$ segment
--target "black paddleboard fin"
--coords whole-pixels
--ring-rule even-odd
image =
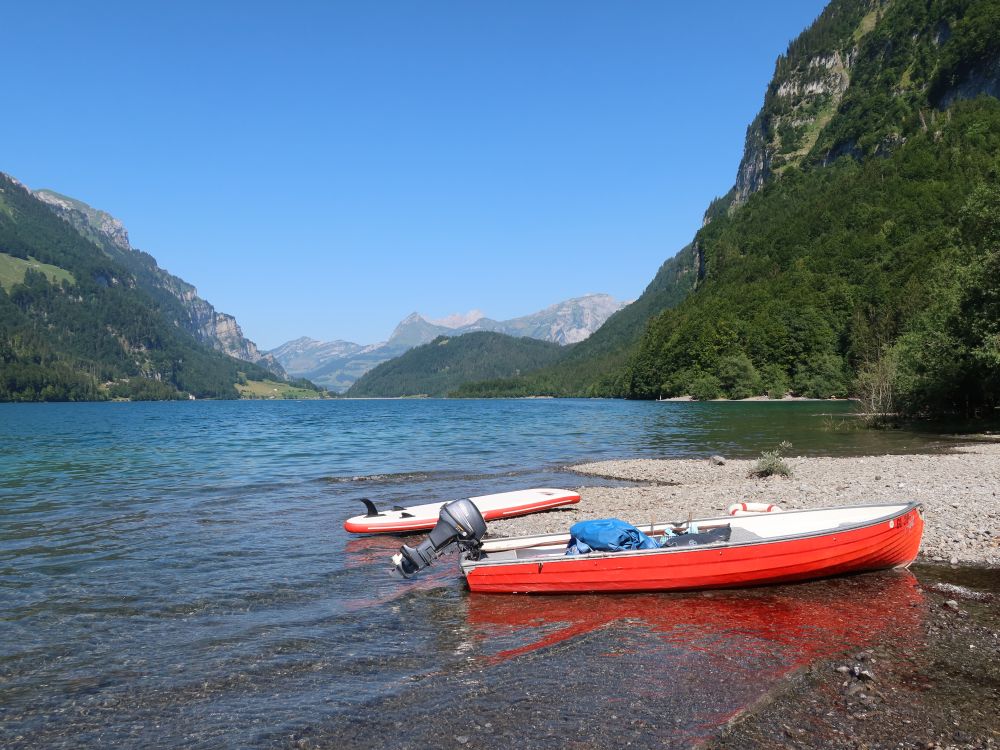
[[[366,518],[375,517],[382,515],[375,506],[373,502],[367,498],[360,498],[361,502],[364,504],[367,509]]]
[[[414,515],[404,511],[401,512],[401,517],[406,518],[411,518],[415,517]]]

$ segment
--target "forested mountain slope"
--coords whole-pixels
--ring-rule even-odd
[[[469,397],[488,396],[520,396],[533,395],[576,396],[602,395],[615,388],[621,372],[642,335],[648,320],[659,312],[679,303],[698,281],[699,257],[696,247],[689,245],[662,265],[654,278],[638,299],[612,315],[601,327],[582,342],[566,347],[552,365],[520,377],[465,383],[456,394]]]
[[[366,372],[380,363],[398,356],[416,346],[428,343],[439,336],[453,337],[476,331],[489,331],[517,337],[527,337],[568,345],[586,339],[624,304],[605,294],[591,294],[562,301],[534,313],[507,320],[495,320],[486,317],[478,310],[436,321],[428,320],[415,311],[399,323],[387,341],[375,344],[361,345],[346,341],[323,342],[304,337],[285,343],[270,352],[289,372],[338,391],[345,390]]]
[[[424,395],[431,396],[446,396],[465,381],[515,376],[520,372],[539,368],[554,361],[563,349],[560,345],[527,337],[520,338],[493,332],[472,332],[453,337],[440,336],[431,342],[409,350],[400,356],[379,365],[360,378],[346,393],[351,397],[386,397]]]
[[[687,394],[701,398],[791,392],[813,396],[881,393],[879,408],[916,411],[984,412],[996,408],[1000,394],[1000,359],[996,222],[1000,209],[997,187],[1000,170],[1000,0],[834,0],[778,60],[760,112],[750,125],[734,188],[706,211],[706,223],[688,248],[666,264],[676,271],[670,294],[623,310],[556,366],[511,381],[465,384],[463,395],[603,395],[642,398]],[[614,330],[628,312],[630,325]]]
[[[778,66],[762,112],[751,126],[733,208],[702,229],[695,240],[704,253],[705,280],[680,306],[655,317],[623,375],[623,395],[642,398],[689,393],[701,397],[790,390],[810,396],[846,395],[885,386],[893,406],[916,411],[980,411],[994,409],[1000,396],[1000,348],[998,320],[997,225],[1000,215],[1000,104],[995,97],[1000,79],[1000,4],[994,0],[896,0],[886,3],[833,2],[829,8],[861,21],[849,35],[841,25],[830,31],[824,45],[793,43]],[[808,78],[834,58],[842,62],[841,82],[803,132],[790,132],[802,91],[811,90]]]
[[[164,316],[193,335],[199,340],[230,356],[260,365],[282,379],[287,379],[287,373],[273,356],[259,352],[254,342],[246,338],[235,317],[217,311],[213,305],[199,296],[196,287],[161,268],[152,255],[132,247],[128,233],[122,222],[104,211],[94,208],[79,200],[48,190],[38,190],[33,193],[84,236],[98,246],[133,275],[138,285],[156,302]]]
[[[767,91],[764,108],[748,129],[745,150],[734,187],[707,207],[704,218],[705,226],[745,202],[747,198],[801,155],[803,139],[813,145],[818,133],[838,104],[846,87],[842,60],[835,51],[856,35],[871,27],[878,13],[866,0],[834,0],[777,62],[775,75]],[[565,353],[559,364],[511,381],[467,384],[459,391],[463,395],[526,395],[535,393],[562,396],[609,396],[634,395],[625,382],[627,362],[634,356],[650,319],[678,305],[700,282],[705,275],[704,248],[697,237],[662,266],[640,298],[611,318],[584,343]]]
[[[206,346],[163,316],[160,306],[138,284],[135,275],[50,210],[48,206],[7,175],[0,173],[0,271],[0,307],[0,400],[91,400],[119,396],[134,398],[238,397],[233,384],[244,377],[266,379],[268,372],[251,363],[237,361]]]

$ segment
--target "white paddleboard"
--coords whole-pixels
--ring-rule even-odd
[[[487,521],[526,514],[580,502],[580,495],[569,490],[546,488],[536,488],[470,498]],[[373,515],[374,506],[368,502],[370,513],[349,518],[344,524],[345,531],[356,533],[396,533],[431,529],[437,524],[440,508],[446,503],[440,502],[380,511]]]

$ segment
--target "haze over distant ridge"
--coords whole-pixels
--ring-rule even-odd
[[[442,335],[456,336],[475,331],[501,332],[516,337],[526,337],[564,345],[582,341],[595,331],[614,313],[627,304],[606,294],[590,294],[554,304],[538,312],[504,321],[490,319],[477,309],[432,320],[415,311],[400,322],[386,341],[367,345],[341,340],[325,342],[307,337],[301,337],[285,343],[269,352],[291,375],[308,378],[333,390],[345,390],[366,372],[382,362],[398,356],[412,348],[429,342]]]
[[[463,327],[471,324],[487,316],[480,310],[474,309],[464,314],[456,313],[439,319],[427,318],[428,322],[445,327],[454,329]]]

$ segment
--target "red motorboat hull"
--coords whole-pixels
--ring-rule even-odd
[[[853,528],[704,549],[678,548],[571,557],[553,557],[500,564],[480,564],[462,561],[469,588],[474,592],[511,593],[637,592],[730,588],[791,582],[857,572],[906,566],[914,560],[918,552],[923,530],[923,519],[919,505],[911,504],[895,515]]]

